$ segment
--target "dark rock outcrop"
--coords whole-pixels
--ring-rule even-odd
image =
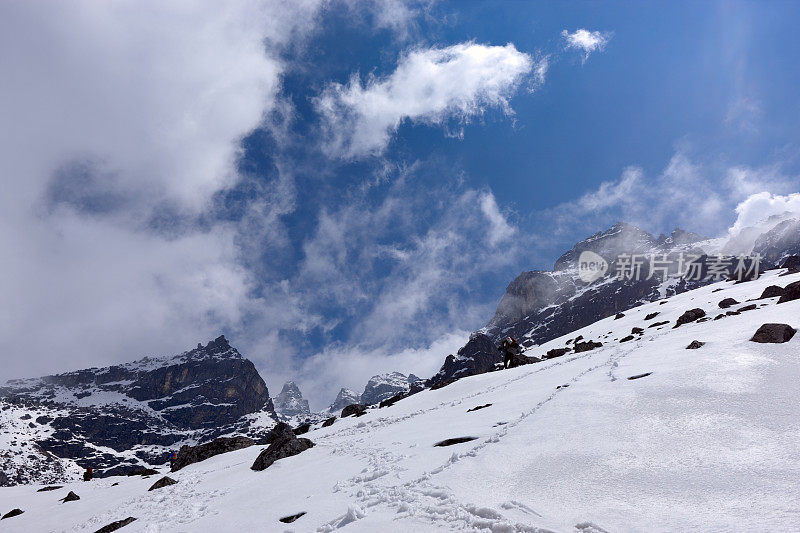
[[[253,471],[262,471],[270,466],[276,461],[288,457],[296,455],[314,446],[313,442],[305,438],[298,438],[292,433],[280,438],[271,443],[267,448],[260,453],[251,467]]]
[[[718,303],[718,306],[723,309],[726,309],[732,306],[741,303],[736,300],[732,298],[725,298]]]
[[[223,453],[227,453],[254,445],[255,441],[247,437],[238,436],[236,437],[220,437],[210,442],[194,446],[183,445],[176,454],[176,458],[172,465],[171,470],[173,472],[177,471],[184,467]]]
[[[572,350],[569,348],[555,348],[547,351],[543,358],[544,359],[550,359],[560,357],[570,352]]]
[[[164,476],[159,480],[154,483],[147,491],[151,491],[163,488],[169,486],[177,484],[178,482],[170,477]]]
[[[800,256],[796,255],[792,255],[794,256],[787,257],[779,267],[787,269],[786,274],[791,274],[800,272]]]
[[[693,322],[701,318],[706,316],[705,311],[699,308],[695,308],[685,312],[680,316],[676,322],[675,328],[688,323]]]
[[[283,523],[292,523],[306,514],[306,512],[301,512],[296,514],[280,518],[279,521]]]
[[[294,435],[299,435],[307,433],[310,429],[311,425],[310,423],[306,423],[299,426],[293,430]]]
[[[574,353],[580,353],[592,350],[603,346],[602,342],[597,342],[590,340],[583,342],[575,342],[574,347]]]
[[[46,486],[37,490],[37,492],[47,492],[57,490],[63,488],[63,486]]]
[[[1,516],[0,520],[4,520],[6,519],[15,517],[20,515],[24,513],[24,511],[18,508],[16,508]]]
[[[648,372],[646,373],[640,374],[628,377],[627,379],[630,380],[635,380],[643,378],[648,376],[652,374],[652,372]]]
[[[654,318],[660,314],[660,312],[654,312],[645,316],[644,320],[646,321],[650,320]]]
[[[444,447],[472,441],[477,439],[477,437],[466,436],[468,437],[459,437],[446,439],[435,444],[434,443],[434,447]]]
[[[750,340],[754,342],[763,343],[785,343],[792,339],[796,331],[796,330],[787,324],[767,323],[759,327],[759,328]]]
[[[784,289],[784,291],[777,303],[783,303],[800,299],[800,281],[788,284]]]
[[[349,416],[354,416],[359,417],[366,413],[366,406],[361,404],[354,404],[347,406],[343,409],[341,415],[341,419]]]
[[[104,526],[96,531],[95,533],[111,533],[118,530],[123,527],[128,525],[137,519],[133,517],[129,517],[124,519],[113,522]]]
[[[757,304],[749,304],[747,305],[735,310],[739,313],[757,309]]]
[[[322,427],[328,427],[332,425],[333,425],[337,418],[336,416],[333,416],[327,419],[322,423]]]
[[[694,340],[685,348],[688,349],[698,349],[702,347],[705,343],[700,341]]]
[[[504,361],[492,338],[480,332],[472,335],[466,345],[459,350],[456,355],[448,355],[438,373],[426,381],[425,386],[432,388],[438,384],[450,379],[485,373],[493,369],[496,363]]]
[[[619,342],[627,342],[633,340],[635,337],[632,335],[628,335],[628,336],[621,338]]]
[[[768,298],[779,297],[783,295],[786,289],[778,286],[772,285],[764,289],[759,299],[764,299]]]
[[[69,493],[65,497],[60,500],[61,501],[65,503],[67,502],[80,500],[80,498],[75,492],[71,491],[69,491]]]
[[[467,410],[467,412],[472,412],[486,408],[491,406],[493,404],[489,403],[486,403],[488,404],[481,405]]]

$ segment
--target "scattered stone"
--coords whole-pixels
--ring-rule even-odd
[[[705,322],[711,320],[710,317],[704,317],[699,319],[695,322],[700,323]]]
[[[660,312],[654,312],[645,316],[644,320],[646,321],[650,320],[654,318],[660,314]]]
[[[768,298],[779,297],[783,295],[785,291],[785,289],[781,287],[775,285],[771,285],[764,289],[761,295],[758,299],[764,299]]]
[[[714,319],[715,321],[726,317],[728,315],[724,314],[718,314]]]
[[[248,447],[255,444],[255,440],[242,436],[234,437],[221,437],[206,443],[195,446],[184,445],[178,451],[171,467],[171,471],[175,472],[191,464],[203,461],[211,457],[224,453],[230,452]]]
[[[619,313],[617,314],[616,314],[614,319],[616,320],[624,317],[626,315],[623,313]]]
[[[669,324],[669,321],[659,321],[661,322],[656,322],[647,327],[651,328],[656,327],[657,327]]]
[[[444,447],[472,441],[477,439],[477,437],[458,437],[454,438],[446,439],[433,445],[436,447]]]
[[[631,376],[626,379],[630,380],[634,380],[649,376],[650,374],[651,376],[652,372],[648,372],[648,373],[639,374],[637,375]]]
[[[635,327],[631,329],[631,334],[638,334],[640,335],[644,333],[644,329],[639,327]]]
[[[337,418],[336,416],[333,416],[327,419],[322,423],[322,427],[328,427],[334,424],[334,423]]]
[[[114,486],[118,486],[119,484],[120,483],[116,482],[111,485],[112,487]]]
[[[150,468],[139,466],[137,466],[130,469],[126,474],[128,476],[138,476],[136,475],[144,476],[148,476],[155,475],[159,473],[157,470]]]
[[[471,412],[486,408],[492,406],[490,405],[494,405],[492,403],[488,403],[483,405],[481,405],[470,409],[469,408],[467,412]]]
[[[65,503],[67,502],[80,500],[80,498],[77,494],[72,491],[71,491],[67,494],[68,495],[60,500],[61,501]]]
[[[740,314],[740,312],[738,311],[728,311],[724,314],[727,316],[736,316]]]
[[[26,414],[22,416],[19,418],[22,420],[29,420],[33,417],[29,414]]]
[[[63,488],[63,486],[46,486],[42,488],[37,490],[37,492],[46,492],[56,490]]]
[[[693,322],[705,316],[706,314],[704,310],[697,308],[686,311],[682,314],[678,319],[673,329],[687,323]]]
[[[178,482],[170,477],[164,476],[150,487],[147,491],[151,491],[177,484]]]
[[[575,343],[577,343],[584,338],[582,335],[580,335],[575,338]]]
[[[137,519],[133,517],[128,517],[128,518],[121,520],[116,521],[106,525],[96,531],[95,533],[111,533],[118,530],[123,527],[130,524]]]
[[[580,353],[592,350],[599,347],[602,347],[602,343],[598,342],[595,342],[591,340],[584,342],[577,342],[577,338],[574,349],[574,353]]]
[[[2,520],[20,515],[24,513],[25,512],[20,509],[17,508],[10,511],[1,517],[0,520]]]
[[[757,309],[757,304],[750,304],[740,308],[737,310],[739,313],[751,310],[753,310]]]
[[[632,335],[628,335],[628,336],[621,338],[619,342],[627,342],[633,340],[635,337]]]
[[[663,305],[667,303],[667,300],[666,300],[659,302],[659,305]]]
[[[698,349],[704,345],[705,343],[700,341],[694,340],[685,348],[688,349]]]
[[[299,426],[292,431],[296,435],[301,435],[307,433],[310,429],[311,425],[310,423],[306,423]]]
[[[313,442],[305,438],[298,438],[292,433],[271,443],[268,448],[264,449],[258,456],[250,468],[255,471],[262,471],[270,466],[276,461],[288,457],[296,455],[314,446]]]
[[[718,306],[723,309],[726,309],[732,306],[741,303],[736,300],[732,298],[725,298],[718,303]]]
[[[784,292],[779,299],[777,303],[782,303],[795,300],[800,299],[800,281],[788,284],[784,289]]]
[[[306,514],[306,512],[301,512],[294,515],[287,516],[279,519],[280,522],[285,523],[292,523],[296,521],[298,519]]]
[[[567,384],[563,384],[556,387],[556,390],[559,390],[564,388],[568,388],[570,385],[568,382]]]
[[[750,340],[754,342],[763,343],[784,343],[789,341],[794,335],[797,330],[786,324],[768,323],[762,325],[756,332]]]
[[[543,359],[550,359],[563,356],[572,350],[569,348],[555,348],[548,351],[543,357]]]
[[[341,419],[352,415],[357,417],[361,416],[365,414],[367,409],[365,405],[359,404],[352,404],[347,406],[343,409],[341,415]]]

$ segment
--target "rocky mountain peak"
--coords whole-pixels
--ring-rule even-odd
[[[328,408],[328,412],[333,413],[339,412],[345,407],[352,404],[358,404],[361,400],[361,395],[358,393],[347,388],[341,388],[332,404]]]
[[[273,400],[275,411],[282,416],[288,418],[299,416],[310,415],[310,410],[308,401],[304,399],[300,390],[294,381],[287,381],[283,386],[282,390]]]
[[[362,404],[367,405],[376,404],[400,393],[408,392],[411,388],[411,384],[421,380],[412,374],[406,375],[399,372],[391,372],[374,376],[367,383],[360,399]]]

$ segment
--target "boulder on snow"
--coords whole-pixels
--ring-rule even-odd
[[[788,284],[784,289],[784,292],[779,299],[777,303],[782,303],[795,300],[800,299],[800,281]]]
[[[684,324],[692,322],[698,320],[706,315],[705,311],[699,308],[695,308],[687,311],[682,314],[678,319],[673,329],[678,327]]]
[[[459,437],[446,439],[435,444],[434,443],[434,447],[444,447],[472,441],[477,439],[477,437],[466,436],[464,437]]]
[[[253,471],[262,471],[270,466],[277,460],[296,455],[314,446],[313,442],[305,438],[298,438],[292,433],[273,442],[259,454],[251,467]]]
[[[614,318],[614,320],[616,320],[624,317],[626,315],[623,313],[617,313]]]
[[[63,488],[63,486],[46,486],[37,490],[37,492],[46,492],[56,490]]]
[[[322,427],[328,427],[332,425],[334,425],[333,424],[337,418],[336,416],[333,416],[327,419],[322,423]]]
[[[738,314],[739,313],[747,311],[757,309],[757,304],[750,304],[737,309]]]
[[[70,491],[65,497],[60,500],[64,503],[72,501],[76,501],[81,499],[80,498],[77,494],[72,491]]]
[[[643,378],[648,376],[652,374],[652,372],[648,372],[646,373],[640,374],[628,377],[627,379],[630,380],[635,380]]]
[[[638,334],[640,335],[644,333],[644,329],[639,327],[633,327],[631,331],[631,334]]]
[[[311,425],[310,423],[305,423],[292,430],[295,435],[299,435],[307,433],[310,429]]]
[[[279,521],[283,523],[292,523],[296,521],[298,519],[306,514],[306,512],[301,512],[296,514],[280,518]]]
[[[592,350],[599,347],[602,347],[602,343],[589,340],[585,342],[577,342],[578,340],[577,338],[574,347],[574,353],[580,353]]]
[[[0,519],[1,520],[14,517],[20,515],[24,513],[24,511],[18,508],[16,508],[3,515]]]
[[[660,322],[656,322],[648,326],[648,328],[660,327],[661,326],[669,324],[669,321],[658,321]]]
[[[137,519],[133,517],[129,517],[122,520],[119,520],[106,525],[96,531],[95,533],[111,533],[135,521]]]
[[[718,306],[723,309],[726,309],[732,306],[732,305],[736,305],[740,303],[741,302],[739,302],[733,298],[725,298],[718,303]]]
[[[560,357],[570,352],[572,350],[569,348],[555,348],[548,351],[543,357],[543,359],[549,359],[553,358]]]
[[[687,349],[698,349],[704,345],[706,343],[697,340],[693,340],[686,348]]]
[[[620,342],[627,342],[633,340],[635,337],[633,335],[629,335],[620,339]]]
[[[764,299],[768,298],[779,297],[783,295],[785,291],[785,289],[781,287],[775,285],[771,285],[764,289],[759,299]]]
[[[147,476],[154,475],[160,473],[154,469],[141,466],[136,466],[129,469],[126,474],[128,476],[136,476],[138,475],[143,476]]]
[[[177,484],[178,482],[170,477],[164,476],[159,480],[152,485],[147,491],[151,491],[166,487],[168,486]]]
[[[660,314],[660,312],[654,312],[645,316],[644,320],[646,321],[654,318]]]
[[[488,403],[486,404],[477,406],[473,408],[467,410],[467,412],[472,412],[489,407],[493,404],[492,403]]]
[[[351,404],[344,408],[341,414],[341,418],[347,417],[352,415],[357,417],[361,416],[366,413],[366,406],[359,404]]]
[[[220,437],[209,442],[195,446],[191,446],[185,445],[180,448],[172,465],[171,471],[175,472],[186,466],[205,460],[216,455],[233,451],[248,447],[254,445],[255,441],[247,437],[241,436],[234,437]]]
[[[794,335],[797,330],[786,324],[768,323],[762,325],[756,332],[750,340],[754,342],[763,343],[784,343],[789,341]]]

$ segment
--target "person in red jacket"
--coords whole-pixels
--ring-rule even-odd
[[[87,467],[84,473],[83,477],[84,481],[91,481],[93,473],[92,469],[91,467]]]

